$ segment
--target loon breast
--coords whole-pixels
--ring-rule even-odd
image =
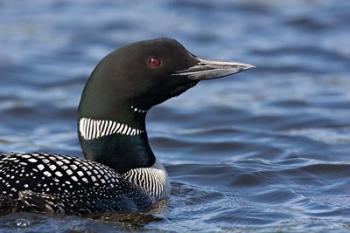
[[[84,160],[68,156],[37,153],[30,154],[10,154],[0,155],[0,213],[21,210],[36,212],[46,212],[76,214],[82,214],[105,211],[138,211],[147,209],[155,202],[164,197],[165,189],[160,181],[163,181],[159,171],[159,165],[155,168],[150,168],[148,173],[139,173],[136,171],[130,171],[129,175],[123,175],[118,173],[114,170],[97,162]],[[139,186],[141,183],[149,186]],[[139,184],[137,179],[142,180]]]
[[[170,191],[170,185],[167,172],[162,164],[158,161],[157,159],[155,163],[152,167],[140,168],[132,169],[122,175],[123,178],[131,183],[135,184],[136,186],[140,188],[146,193],[154,200],[164,199],[169,195]]]

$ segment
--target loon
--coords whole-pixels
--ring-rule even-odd
[[[167,173],[163,166],[153,153],[148,140],[145,124],[146,114],[152,107],[180,94],[194,86],[201,80],[215,79],[244,71],[254,66],[237,62],[228,62],[202,59],[192,54],[182,45],[174,39],[166,38],[159,38],[129,44],[114,51],[103,58],[92,72],[83,91],[79,105],[77,126],[79,139],[85,159],[64,155],[41,153],[0,153],[0,213],[4,214],[19,211],[81,215],[92,213],[119,211],[144,211],[149,209],[157,202],[168,197],[170,185]]]

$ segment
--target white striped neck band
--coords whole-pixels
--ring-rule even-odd
[[[81,118],[79,121],[79,131],[84,140],[90,140],[95,139],[114,134],[117,134],[129,136],[134,136],[139,135],[145,132],[144,130],[130,127],[126,124],[123,124],[115,121],[107,120],[99,120],[88,118]]]
[[[147,110],[145,110],[138,108],[134,106],[131,106],[131,109],[135,112],[143,114],[147,113]]]

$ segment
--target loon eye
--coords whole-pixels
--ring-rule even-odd
[[[154,57],[150,57],[148,60],[148,66],[153,69],[154,69],[160,66],[161,64],[161,63],[160,59],[158,59]]]

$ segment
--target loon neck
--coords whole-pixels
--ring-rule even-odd
[[[117,113],[110,114],[92,115],[79,111],[78,128],[79,139],[85,156],[87,159],[99,162],[114,169],[119,173],[123,173],[131,169],[152,166],[155,162],[155,157],[150,147],[145,125],[145,120],[147,111],[129,103],[127,107],[119,107]]]

